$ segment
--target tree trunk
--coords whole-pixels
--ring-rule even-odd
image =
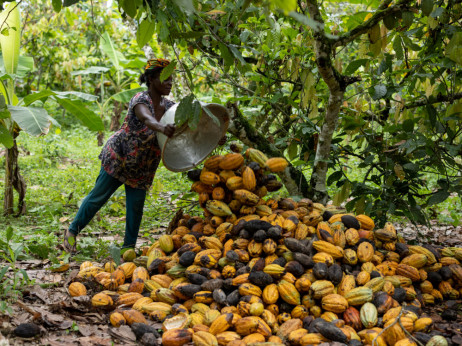
[[[342,103],[346,86],[341,76],[334,68],[332,62],[332,52],[333,48],[331,43],[325,35],[324,28],[324,23],[316,0],[310,0],[307,5],[311,16],[317,23],[314,30],[316,62],[320,74],[327,85],[330,93],[323,124],[319,136],[312,176],[310,181],[311,185],[314,190],[313,200],[320,203],[326,204],[329,198],[327,190],[327,172],[333,134],[337,126],[340,107]]]
[[[117,131],[120,127],[120,119],[124,108],[124,104],[120,102],[116,101],[114,101],[114,111],[111,117],[110,127],[110,131]]]
[[[23,178],[19,172],[18,157],[18,150],[16,141],[14,138],[14,143],[12,148],[6,150],[5,173],[4,207],[3,215],[10,215],[14,213],[14,193],[13,189],[17,191],[19,195],[18,202],[18,209],[17,216],[24,214],[26,211],[25,197],[26,191],[26,184]]]
[[[104,142],[104,132],[100,131],[97,134],[97,142],[98,146],[103,146]]]
[[[272,157],[283,157],[284,155],[263,135],[258,132],[243,116],[235,103],[228,103],[227,108],[230,115],[230,125],[227,132],[229,132],[245,144],[259,150]],[[285,171],[278,174],[285,186],[291,196],[301,196],[310,198],[312,195],[312,191],[305,177],[301,171],[290,165]]]

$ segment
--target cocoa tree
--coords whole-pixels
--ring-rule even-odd
[[[461,0],[379,1],[275,1],[255,2],[244,0],[231,2],[207,1],[128,1],[118,0],[121,16],[137,23],[137,41],[141,48],[154,38],[169,45],[174,59],[188,82],[191,93],[198,95],[214,90],[216,102],[227,103],[232,112],[233,122],[230,131],[236,138],[271,155],[284,155],[292,164],[282,177],[291,195],[303,195],[324,203],[331,197],[337,205],[348,200],[347,209],[375,215],[382,222],[388,213],[406,216],[415,221],[426,222],[423,208],[442,202],[462,187],[460,173],[461,135],[460,49],[462,40],[460,21],[462,13]],[[344,170],[354,158],[363,170],[360,177],[351,176]],[[436,185],[425,181],[424,172],[436,176]],[[328,195],[329,185],[339,192],[332,196]]]

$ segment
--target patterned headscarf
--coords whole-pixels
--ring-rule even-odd
[[[152,59],[148,60],[145,70],[157,69],[158,68],[163,68],[169,65],[170,63],[170,61],[166,59],[162,59],[161,58],[157,59]]]

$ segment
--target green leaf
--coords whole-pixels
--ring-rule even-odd
[[[112,245],[109,247],[109,251],[112,258],[116,265],[118,266],[120,265],[121,257],[121,249],[118,247],[114,245]]]
[[[49,90],[44,90],[39,92],[28,95],[27,96],[23,98],[24,106],[28,106],[34,102],[42,99],[47,98],[50,96],[55,95],[55,93],[53,91]]]
[[[17,75],[20,77],[26,77],[34,68],[34,62],[33,57],[27,56],[20,56],[18,62]]]
[[[403,24],[404,26],[408,26],[412,24],[414,19],[414,15],[413,12],[409,11],[404,11],[402,14],[402,18]]]
[[[271,3],[276,7],[280,9],[286,14],[287,14],[292,11],[295,11],[297,7],[297,1],[295,0],[271,0]]]
[[[60,11],[62,7],[62,0],[52,0],[52,5],[55,12],[60,12]]]
[[[384,16],[383,22],[385,26],[388,30],[392,30],[396,25],[397,24],[397,20],[393,14],[391,14],[385,17]],[[433,0],[429,0],[431,1]]]
[[[64,0],[63,2],[63,6],[66,7],[68,7],[79,2],[81,0]]]
[[[402,36],[402,39],[404,43],[406,46],[414,51],[420,51],[422,48],[418,45],[412,42],[410,38],[406,36]]]
[[[149,42],[154,34],[155,30],[155,23],[154,21],[150,22],[149,20],[145,19],[140,23],[136,35],[136,40],[138,44],[139,47],[142,48]]]
[[[427,201],[427,206],[438,204],[446,200],[450,195],[450,194],[448,191],[444,190],[439,190],[431,196],[430,197]]]
[[[48,257],[50,252],[50,248],[45,244],[28,244],[27,247],[31,253],[43,259],[49,258]]]
[[[76,96],[77,97],[84,100],[91,101],[96,101],[98,98],[98,96],[80,92],[74,91],[62,91],[64,92],[57,91],[53,91],[56,96],[63,98],[69,98],[68,95]]]
[[[430,123],[432,127],[435,127],[436,122],[437,118],[437,112],[434,106],[430,105],[426,105],[427,115],[428,113]]]
[[[137,11],[137,6],[136,1],[130,0],[122,0],[124,1],[119,1],[119,3],[124,11],[129,17],[134,18],[135,18]]]
[[[8,226],[6,230],[6,239],[8,243],[11,239],[13,235],[13,228],[10,226]]]
[[[202,108],[207,114],[210,118],[218,127],[220,126],[220,122],[218,118],[206,107],[202,107]]]
[[[349,196],[351,185],[352,184],[348,181],[345,181],[341,188],[333,198],[333,204],[336,206],[340,206]]]
[[[244,59],[241,54],[241,53],[235,46],[231,45],[230,48],[231,51],[236,58],[240,61],[242,65],[245,65],[246,63]]]
[[[340,180],[341,179],[343,175],[342,171],[339,170],[331,174],[327,180],[327,184],[330,185],[331,185],[335,182]]]
[[[48,133],[49,128],[51,124],[48,113],[45,109],[41,108],[29,107],[21,107],[8,105],[8,110],[10,111],[12,119],[19,125],[19,127],[29,134],[33,136],[38,136],[43,135]]]
[[[306,25],[311,28],[318,31],[323,29],[323,27],[322,23],[320,23],[300,13],[293,11],[289,13],[290,16],[302,24]]]
[[[11,117],[11,115],[7,108],[5,107],[4,109],[0,111],[0,119],[6,119]]]
[[[192,0],[173,0],[173,1],[186,15],[190,15],[194,13],[195,9]]]
[[[448,58],[462,66],[462,32],[455,32],[446,47],[445,53]]]
[[[179,104],[175,112],[175,124],[177,127],[181,127],[182,125],[188,121],[192,113],[193,102],[194,100],[194,96],[195,95],[191,94],[182,99]]]
[[[370,59],[360,59],[350,62],[349,64],[345,70],[344,73],[346,75],[350,75],[354,73],[359,67],[364,66],[366,65],[369,60]]]
[[[125,59],[123,55],[115,46],[108,33],[109,32],[105,32],[102,36],[100,40],[100,48],[109,58],[112,64],[116,69],[116,70],[120,70],[121,68],[120,61]]]
[[[422,13],[424,16],[428,16],[432,13],[433,9],[434,1],[432,0],[422,0],[421,3],[421,7]]]
[[[10,264],[6,264],[8,265],[3,266],[0,272],[0,281],[2,280],[5,275],[8,271],[10,267]]]
[[[408,119],[404,121],[402,127],[403,125],[403,129],[405,132],[412,133],[414,129],[414,121],[412,119]]]
[[[202,115],[202,109],[201,105],[199,101],[195,100],[192,105],[192,114],[188,122],[188,127],[193,130],[196,130],[199,123],[200,119]]]
[[[101,66],[92,66],[84,70],[72,71],[71,74],[72,76],[77,75],[97,74],[102,74],[100,73],[106,72],[110,70],[110,68]]]
[[[162,82],[166,80],[171,76],[174,71],[176,67],[177,62],[176,61],[172,61],[171,63],[164,68],[163,68],[159,78],[160,80],[160,82]]]
[[[373,92],[371,96],[373,100],[377,100],[384,97],[387,93],[387,89],[385,85],[382,84],[378,84],[373,87]]]
[[[104,126],[101,118],[93,112],[87,108],[85,104],[81,101],[77,100],[72,100],[61,98],[55,97],[55,100],[67,111],[75,116],[80,120],[81,120],[83,124],[93,131],[104,131]]]
[[[133,97],[133,96],[139,92],[145,91],[147,89],[143,87],[139,87],[141,88],[137,88],[126,90],[123,91],[113,95],[111,98],[117,101],[124,103],[128,103]]]
[[[298,142],[294,140],[293,139],[287,149],[287,152],[289,160],[293,160],[296,156],[297,158],[298,150]]]
[[[17,70],[19,58],[20,47],[21,25],[20,18],[19,7],[15,1],[10,3],[0,15],[0,23],[9,28],[9,36],[0,35],[0,41],[4,64],[6,72],[10,74],[15,74]]]
[[[401,37],[398,35],[394,38],[393,43],[393,48],[395,52],[397,60],[403,60],[404,58],[404,52],[403,50]]]
[[[219,43],[220,54],[224,61],[225,67],[229,67],[233,65],[234,61],[234,59],[226,45],[220,42]]]

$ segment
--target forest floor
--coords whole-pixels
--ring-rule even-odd
[[[17,244],[27,244],[29,256],[16,262],[16,268],[25,270],[35,285],[22,287],[17,299],[10,302],[11,313],[0,315],[0,345],[137,345],[136,337],[129,327],[113,328],[109,323],[109,312],[91,308],[90,297],[98,291],[97,287],[90,288],[87,297],[71,298],[66,289],[76,277],[81,262],[92,258],[102,262],[107,256],[108,244],[120,244],[123,239],[124,212],[123,193],[117,192],[87,228],[80,242],[83,253],[78,257],[70,260],[70,268],[65,272],[59,273],[50,271],[52,263],[49,255],[56,255],[62,236],[61,232],[75,214],[80,200],[86,195],[93,184],[100,167],[98,156],[100,150],[91,139],[92,134],[79,128],[64,134],[37,138],[21,137],[21,167],[28,184],[28,215],[23,218],[0,219],[0,223],[4,220],[13,230],[13,241]],[[156,175],[156,183],[147,198],[140,237],[137,246],[149,245],[164,229],[174,211],[172,200],[177,195],[189,190],[190,182],[180,175],[174,175],[161,167]],[[394,223],[397,229],[409,243],[425,243],[440,246],[462,246],[462,226],[443,226],[435,221],[430,228]],[[423,313],[432,317],[435,323],[434,333],[444,335],[455,344],[462,344],[462,326],[461,307],[462,301],[458,300],[423,308]],[[25,339],[13,336],[16,326],[32,321],[39,326],[41,333],[33,339]],[[451,210],[460,216],[459,203],[449,200],[434,214],[448,218]],[[445,311],[455,311],[457,308],[459,313],[452,314],[458,319],[450,321],[440,315]],[[155,328],[161,329],[161,324],[150,321]],[[0,241],[4,239],[4,229],[0,229]],[[0,281],[0,289],[5,289],[4,280]]]
[[[83,346],[98,345],[133,345],[140,344],[135,335],[129,327],[114,328],[108,323],[110,311],[102,311],[91,306],[90,296],[97,292],[97,286],[90,290],[87,296],[71,298],[67,292],[66,287],[76,278],[80,263],[71,261],[69,270],[62,273],[53,273],[48,270],[49,261],[35,260],[29,260],[16,263],[19,267],[26,270],[31,279],[35,279],[35,285],[24,290],[22,298],[17,300],[12,306],[12,315],[0,315],[0,345],[79,345]],[[430,316],[434,322],[434,328],[432,333],[445,336],[453,345],[462,345],[462,299],[443,302],[445,303],[423,308],[423,316]],[[444,226],[433,225],[430,229],[419,227],[418,231],[426,237],[426,242],[438,246],[462,246],[462,227]],[[27,339],[14,336],[13,330],[19,325],[28,322],[36,323],[42,332],[36,337]],[[415,242],[417,238],[417,227],[410,225],[403,226],[396,223],[396,228],[401,232],[407,241]],[[162,329],[162,324],[150,320],[151,325],[157,329]],[[140,238],[138,244],[146,244],[146,239]],[[455,314],[442,314],[448,310],[454,310]],[[161,338],[157,342],[161,345]]]

